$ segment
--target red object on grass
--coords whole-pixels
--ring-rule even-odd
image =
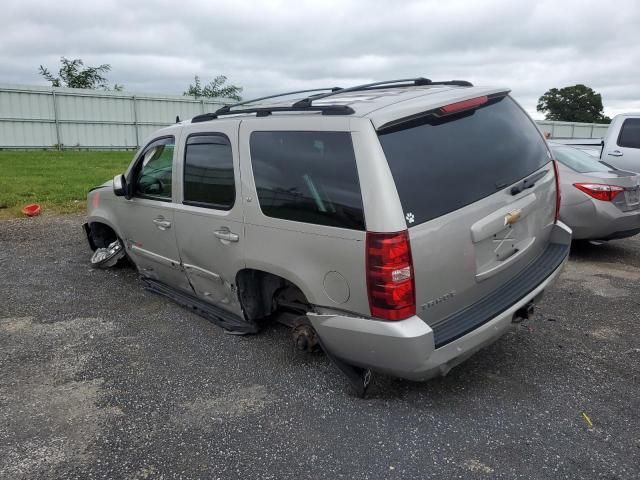
[[[39,204],[29,204],[24,207],[23,206],[22,213],[30,217],[38,215],[40,212],[41,208]]]

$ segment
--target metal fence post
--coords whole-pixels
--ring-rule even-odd
[[[56,96],[55,90],[52,89],[52,95],[53,109],[55,126],[56,134],[57,149],[62,151],[62,145],[60,135],[60,131],[58,119],[58,112]]]
[[[204,114],[205,113],[204,100],[202,99],[200,100],[201,110],[201,114]]]
[[[136,97],[134,94],[132,97],[133,104],[133,108],[134,126],[135,134],[136,148],[140,148],[139,141],[138,122]]]

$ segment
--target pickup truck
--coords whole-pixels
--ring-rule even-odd
[[[640,113],[625,113],[614,117],[609,127],[602,143],[600,158],[603,162],[614,166],[620,169],[635,172],[640,172]]]

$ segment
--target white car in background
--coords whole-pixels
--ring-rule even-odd
[[[619,169],[635,172],[640,172],[640,113],[628,113],[615,116],[610,125],[605,136],[601,150],[601,160],[606,163],[614,166]]]

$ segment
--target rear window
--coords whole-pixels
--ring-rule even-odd
[[[552,147],[552,151],[554,158],[566,166],[579,173],[598,172],[607,172],[612,169],[606,166],[588,154],[575,148],[567,147]]]
[[[266,216],[288,220],[364,231],[365,226],[361,194],[351,136],[349,132],[265,131],[252,133],[250,139],[251,161],[261,210]]]
[[[618,146],[628,148],[633,148],[640,149],[640,119],[626,119],[623,124],[619,135],[618,142]]]
[[[379,137],[397,187],[408,225],[416,225],[451,212],[486,197],[534,172],[549,161],[546,145],[532,122],[510,97],[501,97],[472,111],[439,118],[428,116],[380,133]]]

